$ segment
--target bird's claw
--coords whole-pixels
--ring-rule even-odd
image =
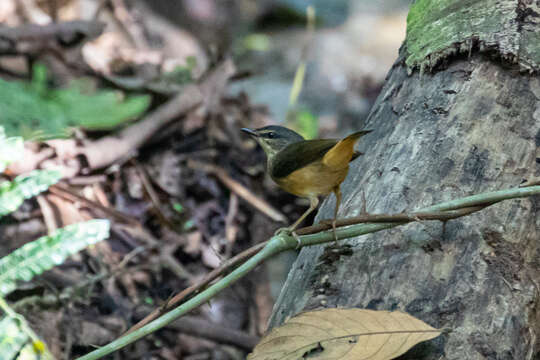
[[[296,240],[297,244],[296,248],[294,249],[299,249],[301,245],[301,242],[299,237],[297,233],[296,235],[296,232],[288,228],[279,228],[274,234],[274,236],[278,236],[281,233],[286,233],[287,236],[291,236]]]

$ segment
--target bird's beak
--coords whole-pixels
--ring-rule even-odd
[[[251,129],[247,128],[243,128],[240,130],[254,137],[258,137],[258,133],[255,131]]]

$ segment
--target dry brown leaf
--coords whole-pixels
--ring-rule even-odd
[[[309,358],[311,354],[318,359],[363,360],[387,360],[396,358],[418,343],[440,336],[440,331],[405,313],[397,311],[378,311],[359,309],[325,309],[303,313],[288,320],[281,326],[272,330],[268,335],[263,338],[247,358],[251,360],[288,360]]]

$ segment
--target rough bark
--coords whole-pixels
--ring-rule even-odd
[[[353,307],[405,311],[436,327],[453,329],[450,333],[416,347],[401,359],[538,359],[540,355],[540,215],[540,196],[503,202],[468,217],[450,221],[413,224],[333,244],[302,249],[275,306],[270,326],[277,326],[288,317],[304,310],[322,307]],[[362,140],[359,149],[367,154],[355,161],[343,186],[344,197],[340,216],[353,216],[361,212],[361,191],[365,191],[368,211],[374,213],[397,212],[418,209],[435,203],[481,192],[517,186],[523,179],[540,175],[540,78],[518,72],[522,65],[501,65],[499,60],[474,51],[471,55],[447,59],[447,68],[432,74],[421,74],[416,70],[409,75],[405,60],[411,54],[405,45],[364,127],[376,130]],[[318,215],[318,220],[332,217],[334,198],[324,203]]]

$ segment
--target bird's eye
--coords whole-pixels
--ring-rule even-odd
[[[276,137],[276,133],[274,132],[268,132],[266,135],[267,137],[271,139]]]

